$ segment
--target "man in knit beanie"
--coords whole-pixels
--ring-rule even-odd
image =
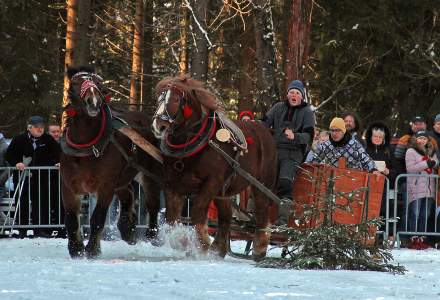
[[[263,119],[264,124],[273,129],[275,139],[277,144],[279,172],[278,183],[278,196],[282,198],[292,199],[292,184],[298,167],[304,160],[307,149],[313,140],[315,123],[315,114],[311,107],[305,100],[306,96],[304,86],[302,82],[298,80],[294,80],[288,84],[287,91],[286,100],[277,103],[268,111]]]

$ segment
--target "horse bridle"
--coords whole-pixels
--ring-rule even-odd
[[[70,77],[70,82],[75,79],[80,77],[85,80],[81,83],[80,94],[81,95],[77,95],[70,87],[68,93],[68,97],[69,101],[67,105],[63,107],[63,111],[66,111],[68,116],[72,116],[76,115],[76,112],[81,108],[81,104],[76,104],[72,102],[72,99],[80,99],[83,101],[87,90],[93,87],[97,90],[101,99],[100,107],[105,102],[109,102],[110,98],[104,97],[103,93],[96,83],[96,81],[101,82],[104,80],[100,76],[94,73],[83,72],[79,72]]]
[[[184,105],[186,104],[185,97],[185,92],[177,88],[176,86],[172,85],[168,85],[166,90],[162,91],[159,96],[158,99],[158,108],[157,108],[153,118],[160,118],[161,120],[169,122],[171,124],[175,123],[183,114]],[[179,98],[179,109],[174,118],[172,117],[167,108],[168,103],[169,105],[169,100],[171,92],[173,88],[178,90],[181,94]],[[160,114],[159,115],[159,111],[162,105],[163,105],[164,113]]]

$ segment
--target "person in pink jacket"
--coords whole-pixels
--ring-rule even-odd
[[[425,232],[428,230],[427,225],[430,217],[434,212],[435,203],[434,198],[436,194],[436,185],[435,178],[413,176],[409,176],[407,180],[408,204],[408,231]],[[407,172],[409,174],[436,174],[436,170],[439,165],[439,161],[436,155],[436,148],[429,140],[429,135],[427,131],[423,130],[418,130],[410,142],[410,146],[406,153],[405,159]],[[424,243],[423,239],[417,238],[419,243]],[[410,240],[413,242],[416,237],[414,237]]]

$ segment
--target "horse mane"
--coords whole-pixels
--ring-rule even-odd
[[[189,75],[183,74],[173,77],[167,77],[158,82],[155,89],[157,97],[170,86],[174,86],[185,93],[189,97],[190,97],[199,102],[206,107],[212,110],[217,110],[221,108],[221,103],[216,97],[213,93],[206,89],[204,84],[200,81],[192,78]]]

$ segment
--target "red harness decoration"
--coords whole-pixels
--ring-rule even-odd
[[[193,111],[191,107],[189,105],[185,104],[183,108],[183,115],[186,120],[190,118],[193,113]]]
[[[247,143],[247,145],[251,145],[254,144],[254,139],[250,136],[246,137],[245,139]]]
[[[72,117],[76,116],[77,112],[76,109],[71,107],[72,108],[69,108],[65,109],[66,114],[68,117]]]
[[[67,128],[66,135],[66,141],[69,146],[76,149],[82,149],[87,148],[96,144],[102,137],[105,131],[106,125],[106,119],[107,115],[106,114],[105,109],[101,108],[101,126],[99,130],[98,135],[89,142],[84,144],[77,144],[71,141],[70,137],[69,136],[69,128]]]
[[[205,131],[208,124],[209,119],[209,115],[207,115],[203,121],[202,125],[200,129],[196,135],[189,141],[185,143],[176,145],[177,144],[172,144],[170,140],[169,141],[169,136],[166,137],[166,145],[172,149],[176,150],[191,146],[195,143],[201,138],[204,131]],[[202,142],[198,145],[196,145],[194,149],[191,151],[180,156],[180,158],[186,158],[192,156],[193,156],[198,153],[202,150],[207,146],[209,141],[214,134],[216,130],[216,124],[215,113],[213,116],[213,123],[207,134],[207,137],[204,142]]]

